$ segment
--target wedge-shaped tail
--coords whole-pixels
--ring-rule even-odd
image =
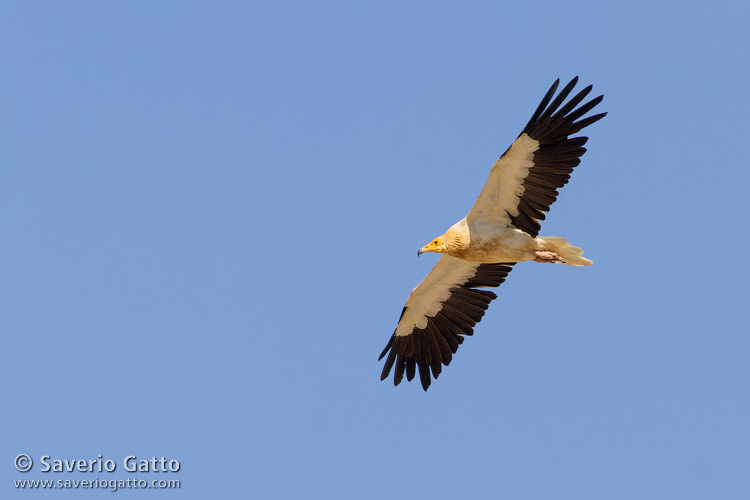
[[[545,249],[556,253],[565,260],[564,264],[575,266],[587,266],[592,264],[594,262],[582,256],[584,252],[581,248],[574,246],[567,241],[567,239],[560,237],[541,237],[546,242]]]

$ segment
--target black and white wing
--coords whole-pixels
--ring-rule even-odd
[[[607,113],[603,113],[581,118],[603,100],[603,96],[599,96],[576,108],[593,89],[590,84],[564,104],[578,80],[577,76],[552,100],[560,80],[554,83],[519,136],[493,166],[487,182],[467,217],[470,226],[480,223],[501,224],[514,227],[536,237],[540,228],[539,220],[543,220],[547,211],[558,196],[558,190],[568,182],[571,172],[580,162],[580,158],[587,150],[583,147],[588,137],[570,137],[589,125],[603,118]]]
[[[426,391],[431,382],[430,370],[434,379],[438,377],[443,365],[448,365],[466,335],[472,335],[474,326],[481,320],[490,302],[498,296],[494,292],[477,288],[496,287],[503,283],[514,263],[486,264],[465,261],[444,254],[431,271],[409,296],[395,331],[379,358],[387,356],[380,380],[386,379],[394,367],[394,384],[399,385],[405,373],[410,382],[418,369],[422,386]]]

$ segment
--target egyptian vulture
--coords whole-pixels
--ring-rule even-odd
[[[394,384],[399,385],[405,373],[410,382],[418,369],[422,387],[426,391],[431,384],[430,370],[436,379],[441,372],[441,365],[449,365],[465,335],[472,335],[474,326],[479,322],[496,294],[483,288],[496,287],[503,283],[515,263],[529,260],[578,266],[589,266],[592,262],[582,256],[583,251],[559,237],[539,237],[540,222],[558,195],[558,190],[568,182],[570,173],[580,162],[588,137],[570,137],[604,117],[606,112],[581,118],[603,100],[603,95],[578,106],[593,88],[589,85],[564,104],[577,82],[577,76],[552,100],[560,81],[555,81],[518,137],[492,167],[488,180],[468,215],[418,251],[418,255],[429,251],[443,254],[431,271],[409,296],[394,332],[378,359],[387,358],[380,377],[383,381],[394,368]]]

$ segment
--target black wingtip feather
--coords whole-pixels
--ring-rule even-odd
[[[561,108],[557,111],[553,117],[555,119],[563,117],[569,113],[572,110],[590,93],[593,88],[593,85],[589,85],[576,95],[572,98]]]
[[[563,120],[570,123],[576,120],[587,113],[597,105],[602,102],[603,98],[603,94],[597,97],[592,99],[575,110],[566,115]]]
[[[395,361],[396,357],[396,350],[391,350],[386,361],[381,374],[381,381],[388,377],[388,375]],[[389,343],[390,348],[391,343]],[[382,355],[381,357],[380,359],[382,359]]]
[[[524,131],[533,123],[537,121],[554,94],[560,82],[558,77],[552,85],[542,100],[529,121],[524,129]]]
[[[547,118],[552,115],[563,102],[577,83],[578,77],[576,76],[564,87],[553,101],[549,105],[539,118],[538,120],[543,120]]]
[[[411,381],[415,377],[416,369],[416,360],[412,357],[408,357],[410,358],[406,358],[405,364],[407,381]]]
[[[378,361],[382,360],[382,359],[391,348],[394,340],[395,338],[395,333],[391,338],[386,346],[383,350],[378,358]]]

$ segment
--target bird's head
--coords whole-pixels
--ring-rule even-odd
[[[445,243],[442,237],[438,237],[423,247],[418,251],[418,256],[425,252],[429,252],[444,253],[445,249]]]

